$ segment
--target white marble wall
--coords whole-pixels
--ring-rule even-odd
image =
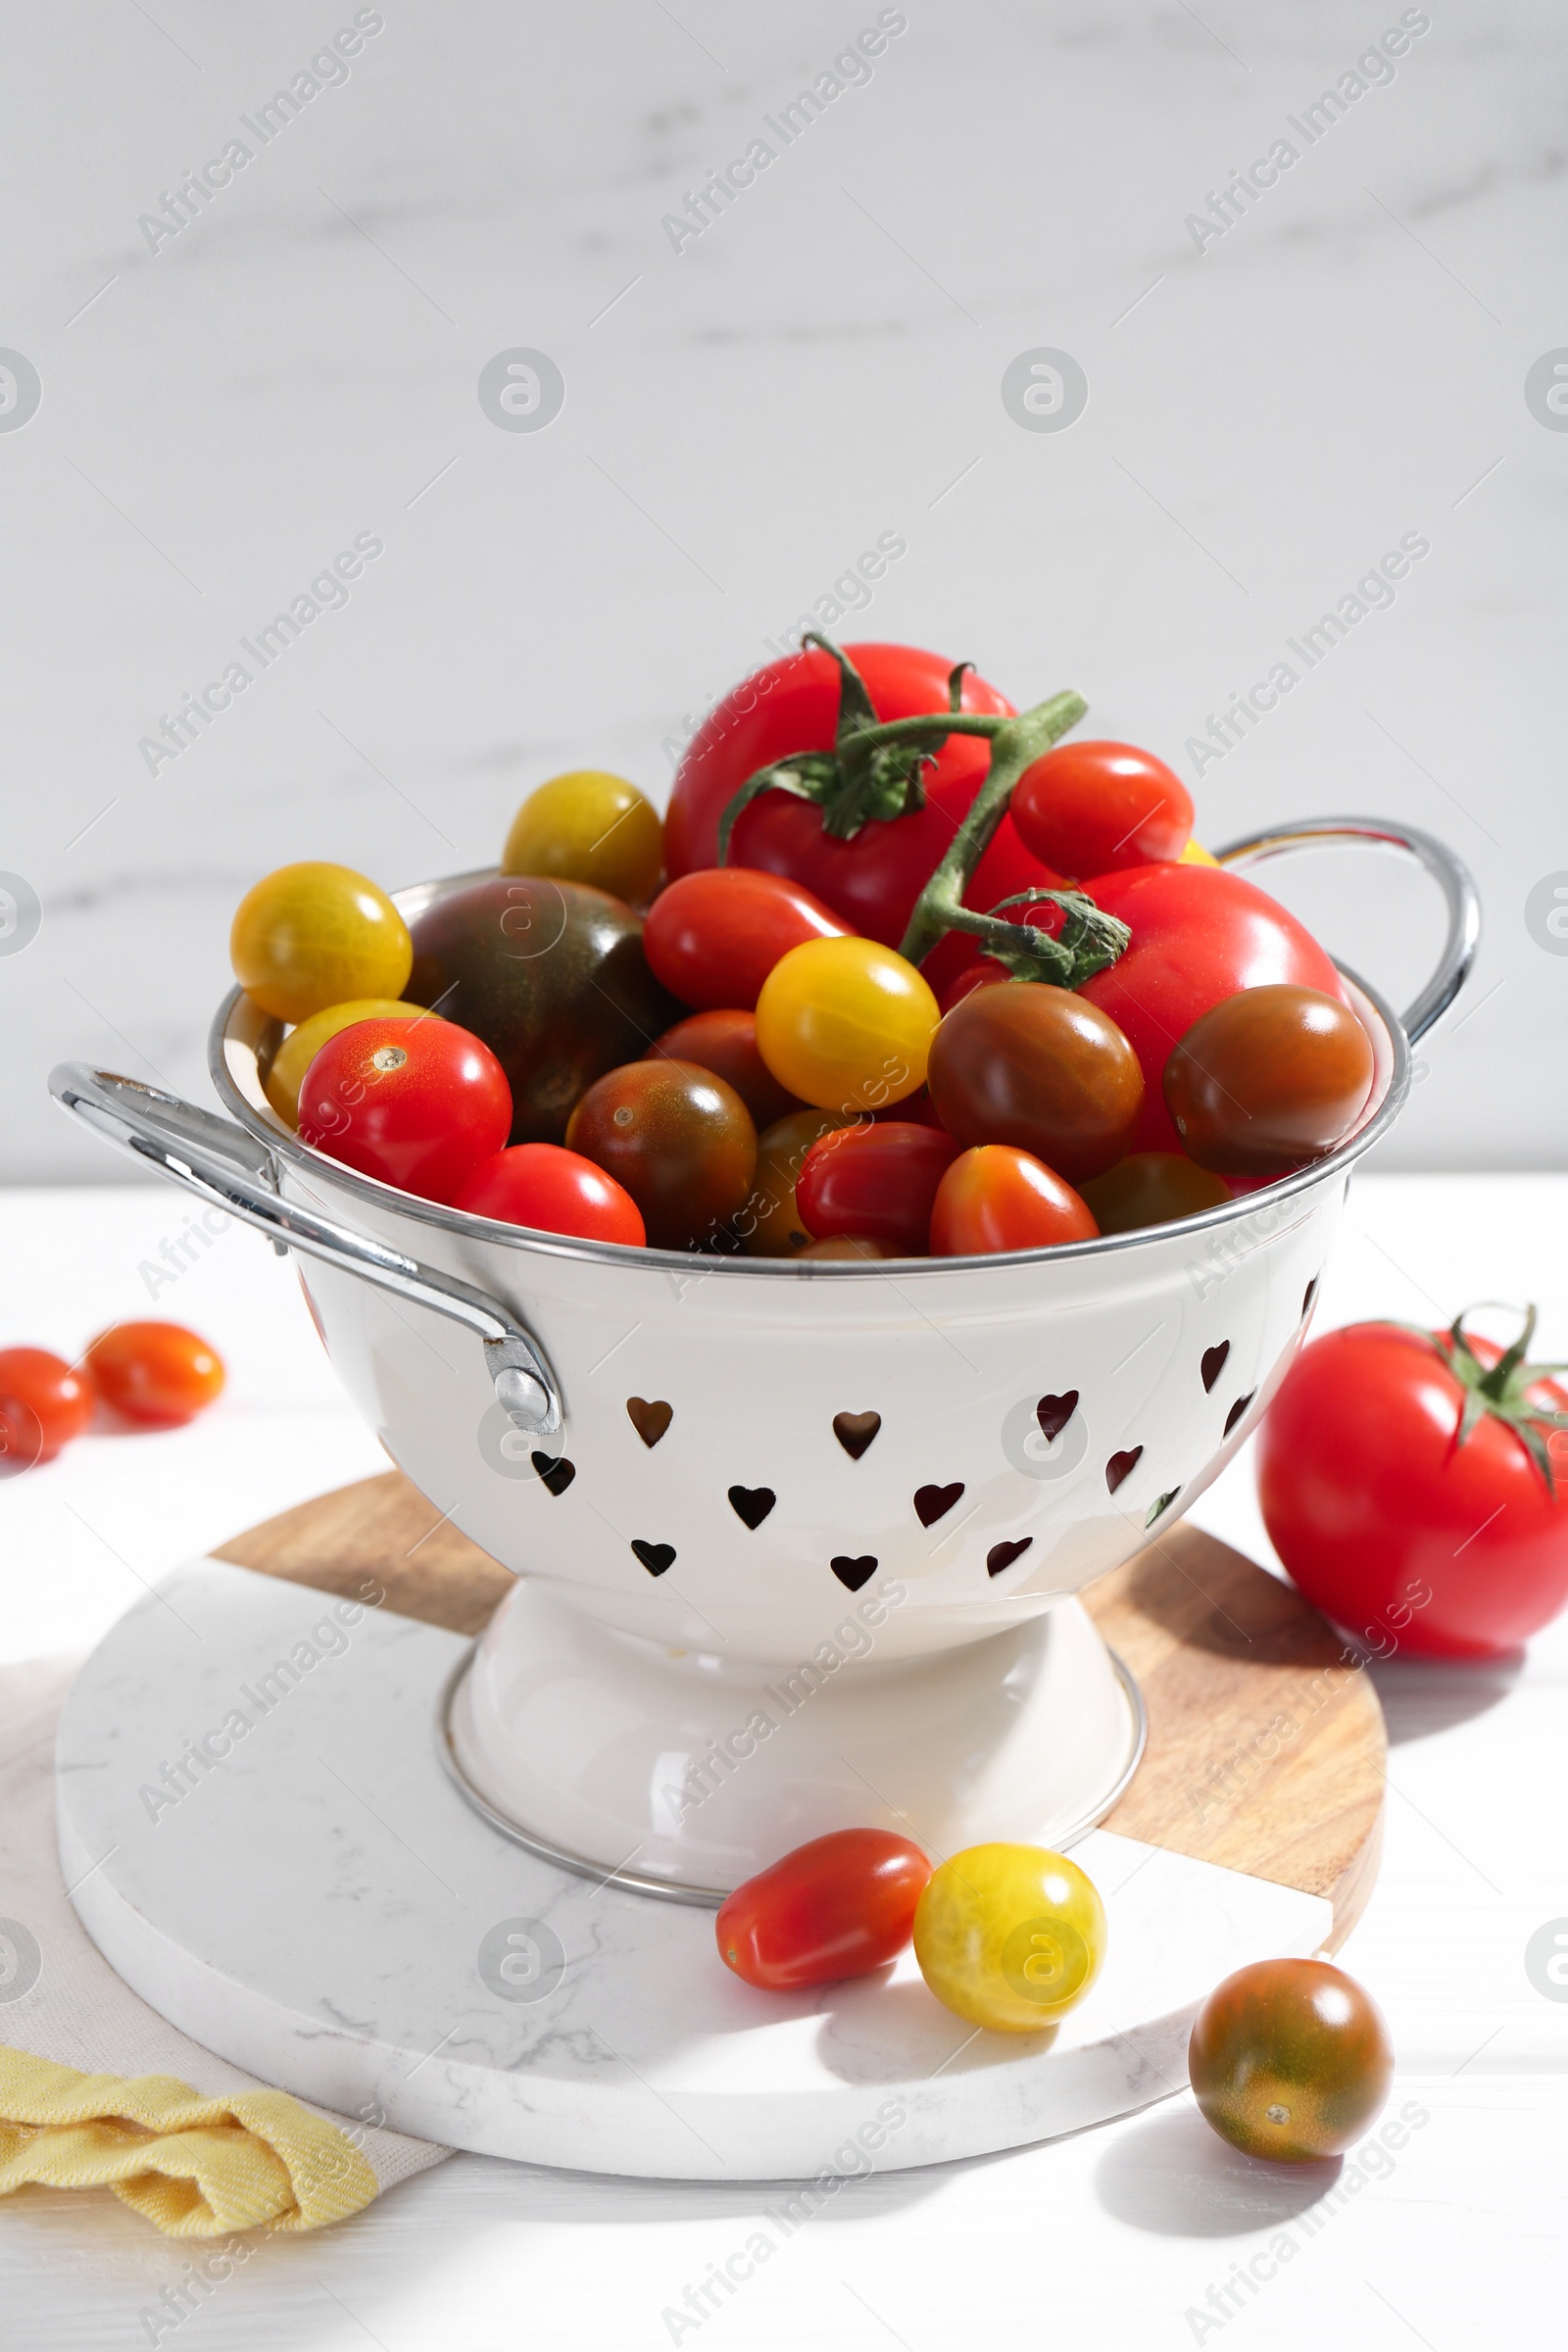
[[[885,531],[908,542],[851,627],[971,657],[1018,699],[1076,684],[1099,730],[1147,740],[1198,782],[1201,830],[1218,841],[1275,817],[1351,808],[1401,815],[1446,834],[1481,878],[1489,928],[1467,1018],[1438,1043],[1389,1158],[1405,1164],[1551,1165],[1564,1143],[1568,964],[1525,899],[1567,863],[1561,532],[1568,441],[1526,408],[1526,370],[1566,337],[1562,30],[1548,0],[1430,0],[1430,26],[1312,147],[1286,125],[1401,18],[1398,1],[1077,0],[911,0],[873,68],[787,148],[761,125],[879,17],[875,0],[798,0],[785,12],[709,0],[385,2],[348,69],[264,145],[241,124],[356,19],[348,0],[236,11],[207,0],[24,8],[7,10],[6,287],[0,341],[37,368],[41,407],[0,441],[5,730],[0,738],[0,864],[39,894],[42,931],[0,962],[1,1150],[7,1178],[103,1180],[113,1167],[44,1098],[51,1060],[86,1055],[206,1097],[201,1039],[225,978],[228,910],[258,871],[303,855],[350,860],[391,884],[492,859],[514,803],[547,773],[591,760],[665,785],[665,743]],[[1431,552],[1248,740],[1196,775],[1188,739],[1408,532]],[[350,592],[156,775],[137,745],[362,532],[384,543]],[[1342,953],[1401,993],[1432,947],[1432,909],[1378,869],[1366,888],[1336,876],[1310,900]],[[547,352],[564,376],[564,409],[542,432],[500,431],[476,397],[485,363],[519,345]],[[1091,395],[1070,430],[1023,431],[1001,397],[1008,362],[1041,345],[1075,356]],[[724,216],[674,251],[662,216],[759,134],[782,151]],[[1281,135],[1302,152],[1248,214],[1200,252],[1185,218]],[[138,220],[238,134],[255,152],[179,234],[150,240]]]

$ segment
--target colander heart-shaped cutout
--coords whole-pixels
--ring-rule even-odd
[[[1004,1542],[992,1546],[987,1555],[987,1566],[989,1575],[994,1578],[1004,1571],[1029,1549],[1033,1541],[1032,1536],[1016,1540]]]
[[[1035,1412],[1042,1431],[1049,1444],[1054,1441],[1067,1425],[1077,1408],[1079,1400],[1079,1391],[1068,1391],[1058,1396],[1050,1395],[1040,1397]]]
[[[641,1563],[652,1576],[662,1576],[676,1559],[676,1548],[671,1544],[651,1543],[644,1540],[631,1540],[630,1547]]]
[[[773,1491],[765,1488],[752,1489],[739,1485],[728,1488],[728,1500],[747,1528],[755,1532],[766,1518],[775,1506],[776,1496]]]
[[[834,1575],[852,1592],[858,1592],[868,1582],[878,1566],[878,1559],[872,1555],[852,1556],[835,1555],[830,1562]]]
[[[533,1451],[530,1457],[534,1469],[552,1495],[559,1497],[569,1488],[576,1474],[574,1464],[564,1457],[551,1457],[541,1451]]]
[[[844,1450],[854,1459],[858,1460],[865,1452],[879,1432],[881,1425],[881,1415],[875,1411],[836,1413],[832,1423],[834,1434]]]
[[[627,1413],[645,1446],[650,1448],[657,1446],[669,1427],[673,1417],[673,1408],[668,1402],[662,1400],[647,1400],[639,1396],[631,1396],[626,1401]]]
[[[1145,1448],[1141,1446],[1113,1454],[1106,1463],[1105,1476],[1108,1493],[1114,1494],[1136,1466]]]
[[[1205,1393],[1211,1393],[1224,1367],[1230,1353],[1231,1344],[1227,1340],[1205,1350],[1200,1358],[1200,1375]]]
[[[928,1528],[950,1511],[961,1497],[965,1490],[964,1482],[956,1482],[947,1486],[927,1485],[916,1490],[913,1498],[913,1506],[922,1526]]]

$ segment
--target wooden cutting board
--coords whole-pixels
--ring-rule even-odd
[[[1334,1909],[1333,1949],[1347,1936],[1370,1894],[1380,1848],[1387,1736],[1371,1677],[1348,1662],[1343,1642],[1297,1592],[1201,1530],[1179,1524],[1122,1567],[1085,1590],[1083,1602],[1140,1685],[1149,1718],[1149,1742],[1139,1772],[1104,1826],[1129,1837],[1331,1899]],[[398,1472],[348,1486],[284,1512],[219,1547],[215,1557],[344,1595],[376,1577],[394,1611],[458,1633],[477,1635],[513,1582],[510,1573],[470,1542]]]

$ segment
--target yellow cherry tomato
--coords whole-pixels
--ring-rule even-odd
[[[1217,859],[1194,838],[1190,838],[1184,848],[1177,862],[1214,866],[1218,863]]]
[[[895,952],[865,937],[850,936],[809,940],[786,953],[766,976],[755,1014],[758,1047],[772,1075],[805,1102],[849,1113],[880,1107],[916,1092],[925,1081],[929,1047],[940,1017],[935,996],[918,970]]]
[[[1032,2033],[1054,2024],[1085,1995],[1099,1975],[1106,1944],[1106,1919],[1099,1892],[1084,1872],[1067,1857],[1035,1845],[997,1842],[967,1848],[938,1866],[920,1896],[913,1927],[914,1951],[925,1982],[938,1999],[970,2024],[1000,2032]]]
[[[276,1051],[264,1076],[264,1089],[270,1106],[292,1128],[298,1128],[298,1095],[312,1060],[327,1040],[343,1029],[366,1019],[438,1017],[427,1013],[424,1007],[399,1000],[371,998],[354,1000],[320,1009],[292,1030]]]
[[[231,966],[242,988],[264,1010],[288,1023],[301,1023],[317,1011],[358,998],[398,999],[409,978],[413,956],[412,937],[389,897],[361,873],[328,861],[305,861],[281,867],[258,882],[239,904],[230,934]]]
[[[753,1196],[736,1223],[746,1254],[794,1257],[810,1246],[811,1237],[799,1220],[794,1188],[809,1147],[828,1132],[854,1123],[856,1114],[808,1108],[789,1113],[766,1128],[760,1136]]]
[[[503,874],[552,877],[591,885],[638,906],[651,899],[659,881],[662,857],[662,826],[659,814],[635,784],[604,771],[584,770],[565,773],[539,786],[518,809],[509,833],[500,865]]]

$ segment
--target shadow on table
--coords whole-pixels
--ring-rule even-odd
[[[1217,2137],[1194,2107],[1186,2105],[1158,2112],[1111,2140],[1095,2171],[1095,2188],[1103,2209],[1135,2229],[1159,2236],[1212,2238],[1246,2235],[1290,2221],[1318,2200],[1334,2183],[1342,2168],[1338,2158],[1288,2168],[1248,2158]]]
[[[1373,1662],[1369,1668],[1383,1710],[1391,1747],[1438,1735],[1479,1717],[1505,1699],[1517,1685],[1527,1660],[1523,1646],[1487,1661],[1400,1658]]]

